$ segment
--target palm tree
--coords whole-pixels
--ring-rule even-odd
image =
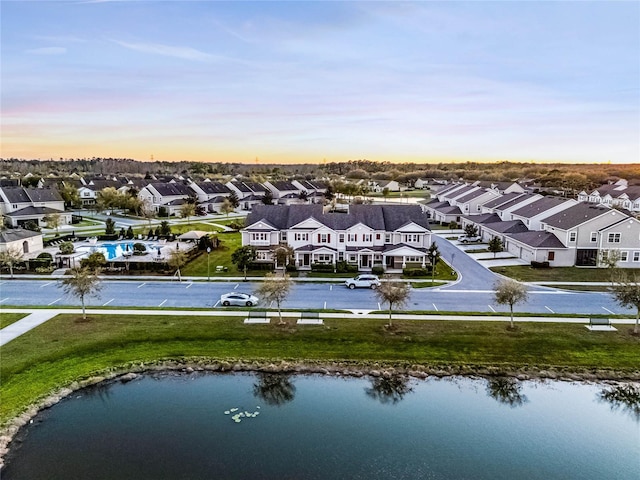
[[[83,320],[86,320],[85,297],[95,295],[101,290],[100,280],[96,272],[97,271],[87,267],[76,267],[69,270],[70,276],[65,276],[61,283],[62,288],[66,294],[70,294],[77,297],[81,300]]]

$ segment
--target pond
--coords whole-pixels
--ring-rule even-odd
[[[113,382],[79,391],[35,418],[15,439],[2,474],[3,480],[38,479],[278,479],[569,479],[638,479],[640,451],[640,409],[635,405],[604,401],[600,393],[615,389],[611,386],[563,382],[515,381],[511,379],[452,378],[419,380],[402,378],[347,378],[315,375],[295,376],[272,374],[165,374],[144,375],[129,383]]]

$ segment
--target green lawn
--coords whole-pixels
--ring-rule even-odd
[[[21,319],[25,317],[27,314],[17,313],[0,313],[0,329],[4,328]]]
[[[562,281],[571,282],[606,282],[610,281],[610,273],[607,269],[601,268],[590,268],[568,267],[546,268],[535,269],[528,266],[509,266],[505,267],[495,267],[489,268],[493,271],[523,282],[531,282],[535,281],[542,282],[549,281],[558,282]],[[638,269],[618,269],[621,271],[625,271],[632,274]]]
[[[377,362],[390,364],[457,365],[493,366],[509,368],[531,365],[546,368],[637,370],[640,338],[631,336],[627,327],[615,332],[590,332],[578,324],[521,323],[516,331],[506,330],[506,322],[396,321],[397,330],[390,335],[383,327],[387,320],[360,319],[356,320],[326,319],[325,326],[313,326],[282,328],[275,325],[244,325],[241,318],[171,316],[93,315],[85,322],[79,315],[59,315],[1,348],[0,425],[35,401],[57,388],[113,368],[162,360],[195,358],[236,359],[267,361],[287,360]]]
[[[418,189],[414,190],[408,190],[400,192],[394,192],[392,191],[388,192],[387,198],[392,199],[404,198],[409,197],[416,198],[427,198],[427,199],[431,197],[430,190],[425,190]],[[380,192],[374,192],[372,193],[368,193],[367,196],[377,198],[384,198],[384,195]]]

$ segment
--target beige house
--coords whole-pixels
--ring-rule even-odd
[[[0,251],[5,251],[9,250],[19,252],[23,254],[37,253],[43,250],[43,236],[40,232],[36,232],[20,228],[13,229],[0,230]]]
[[[616,251],[619,255],[619,259],[617,265],[622,268],[640,268],[640,220],[630,217],[622,219],[615,223],[600,229],[598,232],[598,249],[601,251]]]

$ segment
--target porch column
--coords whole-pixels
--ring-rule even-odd
[[[403,269],[406,268],[406,256],[403,255],[402,258],[402,267]]]
[[[300,265],[300,261],[299,257],[298,252],[295,252],[295,258],[294,262],[296,267],[299,267]]]
[[[424,269],[426,266],[426,256],[423,255],[422,260],[421,267]]]

